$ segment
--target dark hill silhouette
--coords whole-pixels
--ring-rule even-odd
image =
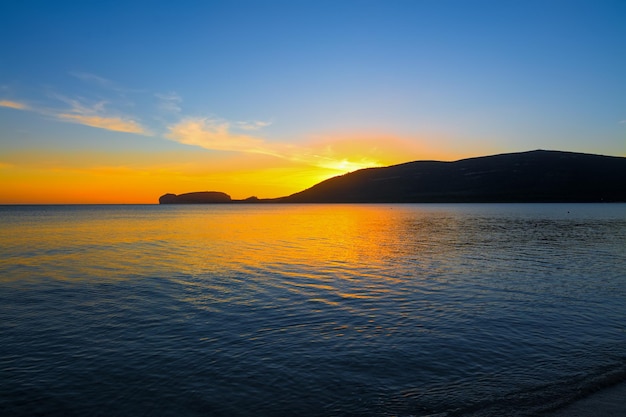
[[[228,203],[232,202],[231,198],[229,195],[222,192],[210,191],[206,191],[202,192],[195,192],[177,195],[175,194],[165,194],[159,198],[159,204],[196,204],[219,203]]]
[[[466,159],[453,162],[419,161],[386,167],[364,169],[329,179],[301,192],[271,201],[289,203],[367,203],[476,202],[584,202],[617,201],[626,202],[626,158],[568,152],[537,150],[528,152],[504,154]]]
[[[167,194],[160,197],[159,204],[220,203],[385,203],[480,202],[626,202],[626,158],[579,153],[556,151],[537,150],[527,152],[503,154],[465,159],[453,162],[417,161],[387,167],[362,169],[351,173],[331,178],[303,191],[284,197],[273,199],[260,199],[253,197],[243,200],[231,200],[230,196],[221,192],[197,192],[178,195]]]

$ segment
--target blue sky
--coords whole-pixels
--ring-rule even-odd
[[[180,1],[176,2],[36,1],[4,1],[0,6],[0,163],[4,182],[42,161],[41,154],[57,154],[56,170],[73,165],[112,166],[151,171],[169,151],[179,173],[189,163],[221,166],[203,173],[217,189],[225,166],[251,165],[266,173],[282,165],[335,169],[319,175],[324,176],[369,165],[382,165],[422,159],[452,159],[541,148],[626,156],[626,1],[297,1]]]

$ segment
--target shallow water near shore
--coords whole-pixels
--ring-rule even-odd
[[[265,416],[288,415],[313,416],[518,416],[539,414],[581,395],[626,378],[626,204],[256,205],[145,206],[0,206],[0,414],[18,416]]]

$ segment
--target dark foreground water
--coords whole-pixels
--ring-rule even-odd
[[[0,416],[514,416],[535,415],[580,395],[626,378],[626,205],[531,205],[266,205],[180,206],[66,206],[0,207]]]

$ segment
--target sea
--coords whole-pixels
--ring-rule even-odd
[[[0,416],[539,416],[587,394],[626,379],[626,204],[370,204],[76,205],[0,206]]]

